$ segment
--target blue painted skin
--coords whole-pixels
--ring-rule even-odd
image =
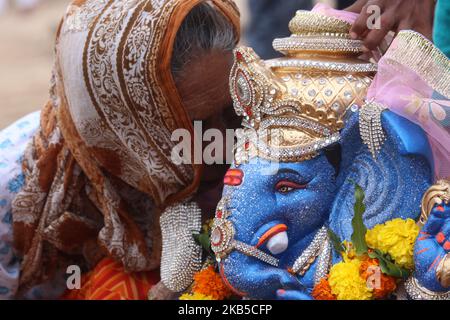
[[[303,277],[290,274],[287,270],[310,243],[317,231],[324,225],[332,229],[343,239],[350,240],[352,231],[351,222],[353,215],[354,193],[354,181],[362,186],[366,193],[365,202],[367,209],[364,219],[368,228],[397,217],[417,219],[422,196],[432,183],[432,157],[430,147],[422,129],[405,119],[386,110],[381,118],[387,137],[386,141],[375,161],[362,143],[359,133],[357,113],[352,114],[347,121],[346,129],[341,132],[341,162],[338,174],[323,153],[310,161],[291,163],[275,163],[255,157],[248,163],[236,167],[244,173],[243,182],[238,186],[225,186],[223,195],[229,198],[228,208],[231,213],[229,219],[234,225],[236,232],[235,239],[255,246],[261,235],[277,224],[286,224],[289,244],[286,251],[276,256],[280,261],[280,267],[276,268],[245,254],[234,251],[222,262],[222,272],[228,283],[236,290],[252,298],[269,299],[310,299],[316,265],[314,263]],[[301,185],[306,184],[305,189],[293,189],[285,194],[276,190],[276,184],[284,179]],[[435,289],[436,280],[426,273],[416,275],[423,286]],[[422,265],[429,265],[429,259],[418,256],[416,262],[418,270],[423,270]],[[429,249],[430,258],[440,254],[438,247]],[[340,257],[334,254],[333,263],[339,262]],[[262,245],[260,249],[270,254],[266,247]],[[447,219],[448,230],[450,224]]]
[[[281,223],[288,226],[288,234],[290,249],[278,256],[280,260],[280,268],[275,268],[260,261],[234,251],[224,263],[225,275],[232,286],[248,293],[253,297],[271,299],[275,298],[273,289],[292,289],[301,290],[312,286],[312,278],[310,274],[300,281],[285,270],[292,265],[299,254],[308,246],[316,232],[323,226],[323,222],[327,219],[335,190],[334,177],[334,170],[324,155],[307,162],[293,163],[280,163],[280,167],[275,174],[265,171],[271,165],[268,161],[256,159],[244,166],[239,167],[245,174],[243,182],[239,187],[225,187],[224,193],[230,195],[229,208],[231,215],[229,219],[234,225],[236,233],[235,238],[250,245],[256,245],[260,236],[272,227]],[[287,180],[302,184],[308,184],[308,188],[303,190],[296,190],[285,195],[275,191],[275,183],[282,180]],[[249,290],[256,284],[260,284],[265,289]]]
[[[416,261],[420,261],[420,263],[416,265],[416,277],[422,280],[421,284],[426,286],[426,288],[436,292],[445,292],[450,288],[443,288],[436,278],[436,270],[441,259],[450,251],[449,248],[444,249],[444,245],[446,241],[450,241],[450,204],[443,203],[441,207],[437,206],[431,211],[428,221],[422,229],[416,242],[414,253]],[[437,242],[436,237],[438,233],[442,233],[446,239],[441,243]]]

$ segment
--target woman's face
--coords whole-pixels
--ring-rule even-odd
[[[198,55],[182,68],[181,75],[177,77],[176,83],[184,105],[192,121],[201,121],[203,132],[212,128],[221,130],[225,139],[225,130],[238,128],[240,123],[238,118],[235,114],[232,105],[232,100],[229,91],[229,76],[233,61],[233,56],[231,52],[214,51]],[[227,167],[214,165],[209,168],[205,166],[204,170],[208,172],[204,179],[213,180],[222,179]],[[226,156],[226,150],[222,153]],[[227,146],[224,143],[224,147],[233,147]]]
[[[229,91],[229,76],[233,61],[232,52],[215,51],[197,56],[182,68],[181,75],[177,77],[176,83],[184,105],[192,121],[202,121],[203,132],[213,128],[218,129],[222,132],[225,140],[225,130],[238,128],[240,123],[239,119],[235,114],[232,105],[232,100]],[[224,164],[206,165],[203,167],[202,182],[197,193],[197,200],[203,212],[214,212],[215,206],[219,200],[222,188],[221,182],[229,166],[223,161]],[[224,147],[230,148],[233,146],[226,146],[224,140]],[[226,150],[223,150],[223,154],[226,155]],[[207,142],[204,147],[209,143]]]
[[[204,129],[207,124],[220,130],[223,120],[223,114],[227,109],[232,108],[232,101],[229,92],[229,76],[233,61],[232,52],[213,51],[199,55],[194,54],[194,58],[184,66],[179,76],[176,81],[177,86],[185,107],[192,121],[202,121]]]

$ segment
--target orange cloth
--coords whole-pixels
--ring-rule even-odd
[[[69,290],[63,295],[62,299],[67,300],[147,300],[148,290],[159,281],[159,275],[155,272],[144,272],[126,273],[122,265],[109,258],[105,258],[91,271],[83,276],[81,281],[83,286],[78,290]]]

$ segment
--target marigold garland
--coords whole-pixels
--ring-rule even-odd
[[[213,297],[201,294],[202,293],[194,293],[188,294],[190,293],[186,293],[182,295],[181,295],[179,299],[180,300],[215,300]]]
[[[388,276],[382,273],[380,269],[378,269],[378,273],[379,277],[375,283],[372,283],[373,288],[372,293],[374,299],[382,299],[386,298],[397,289],[396,279],[394,277]],[[362,261],[360,268],[360,273],[361,277],[365,280],[367,284],[370,282],[369,278],[373,276],[376,272],[374,268],[379,268],[379,261],[376,259],[367,258]]]
[[[336,296],[332,294],[331,289],[331,287],[328,281],[328,278],[324,278],[320,280],[320,281],[314,288],[311,294],[314,299],[317,300],[336,300]]]
[[[334,265],[331,269],[328,280],[330,285],[332,294],[336,296],[338,300],[368,300],[372,299],[372,290],[368,288],[365,280],[360,275],[360,271],[361,261],[357,259],[352,259],[354,260],[343,261]]]
[[[357,256],[351,242],[345,241],[342,244],[345,251],[341,252],[343,261],[334,265],[331,269],[327,278],[321,280],[314,288],[312,292],[313,298],[317,300],[358,300],[381,299],[386,298],[396,290],[397,286],[397,278],[385,274],[379,269],[379,279],[371,278],[377,271],[372,267],[381,268],[378,259],[371,258],[366,254]],[[396,265],[400,267],[412,270],[414,265],[413,252],[416,239],[419,233],[419,228],[415,222],[411,219],[394,219],[376,226],[372,229],[367,231],[365,238],[369,251],[376,249],[388,255],[394,260]]]
[[[413,269],[414,263],[413,254],[415,242],[419,233],[419,228],[413,219],[409,219],[405,220],[398,218],[376,226],[372,229],[367,231],[366,236],[366,241],[369,247],[379,250],[390,255],[398,266],[408,269]]]
[[[203,294],[203,295],[212,297],[215,300],[224,300],[232,296],[232,292],[223,282],[221,277],[215,270],[213,266],[210,266],[197,273],[194,277],[194,284],[192,290],[193,293]]]

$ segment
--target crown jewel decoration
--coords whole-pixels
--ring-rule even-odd
[[[363,104],[368,89],[378,65],[357,58],[362,54],[363,43],[359,40],[353,40],[349,38],[350,23],[341,20],[306,11],[299,11],[289,24],[292,34],[289,38],[275,39],[273,43],[274,48],[285,56],[264,62],[251,48],[241,47],[235,50],[235,61],[230,78],[230,88],[236,113],[243,118],[244,129],[240,134],[236,148],[235,160],[237,165],[255,156],[278,161],[303,161],[317,156],[320,150],[339,141],[340,137],[339,131],[343,128],[347,112],[358,111]]]

